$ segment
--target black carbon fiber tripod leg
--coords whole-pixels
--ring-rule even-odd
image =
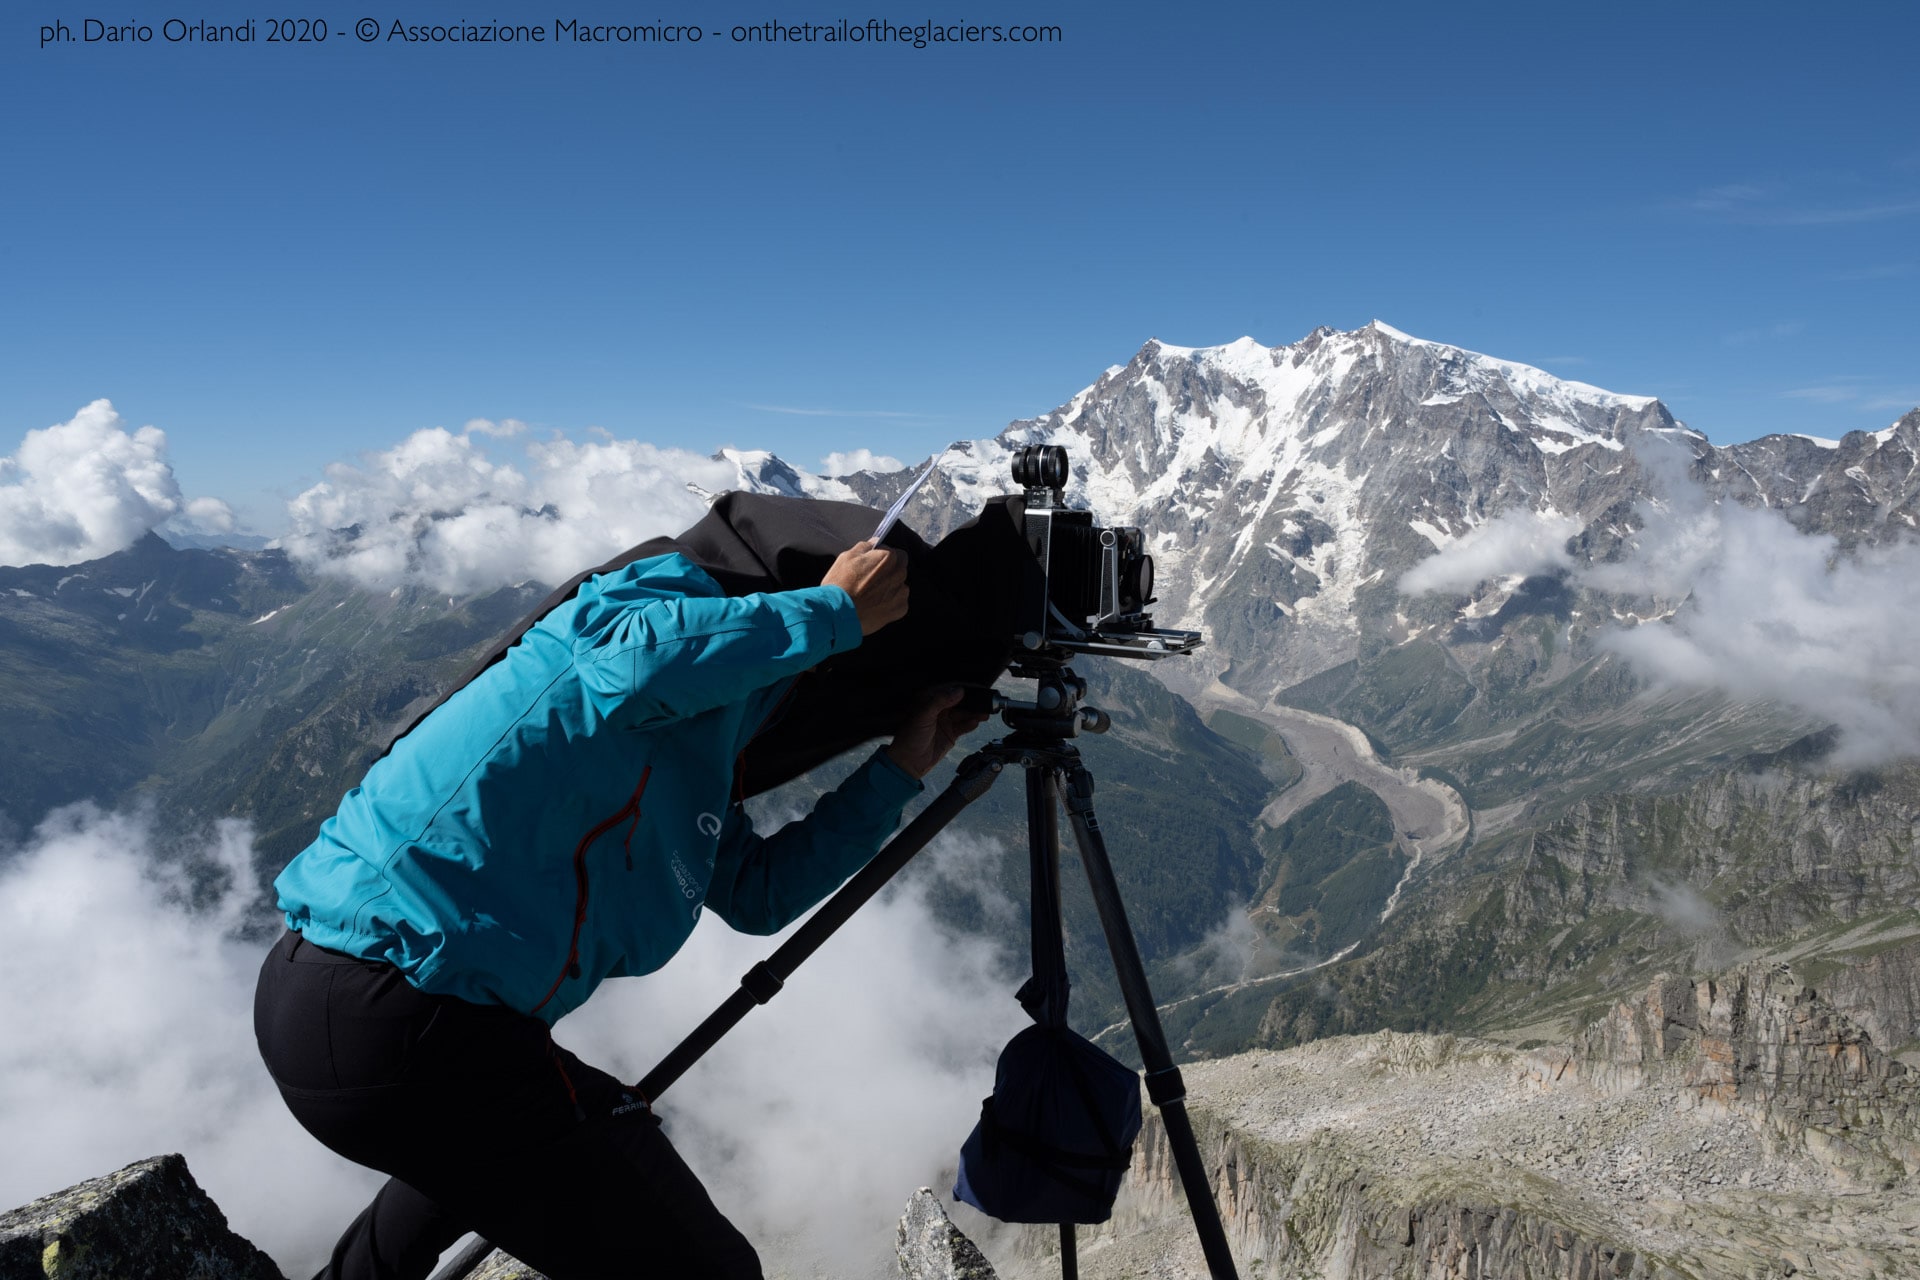
[[[1030,866],[1031,957],[1033,977],[1021,997],[1029,1013],[1043,1026],[1065,1027],[1070,988],[1065,965],[1059,862],[1060,773],[1052,752],[1024,754]],[[1074,1223],[1059,1223],[1062,1280],[1077,1280],[1078,1272]]]
[[[1092,802],[1094,779],[1070,747],[1060,766],[1062,789],[1069,816],[1142,1059],[1149,1098],[1157,1105],[1210,1273],[1214,1280],[1238,1280],[1208,1176],[1184,1104],[1184,1083],[1172,1061],[1134,937],[1113,874]]]
[[[758,1005],[767,1003],[783,987],[785,980],[967,806],[989,790],[1002,765],[985,753],[976,753],[960,763],[954,781],[902,830],[867,865],[830,898],[767,959],[749,970],[734,993],[640,1081],[636,1090],[651,1103]]]

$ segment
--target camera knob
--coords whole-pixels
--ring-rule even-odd
[[[1093,707],[1081,707],[1078,712],[1079,728],[1083,731],[1093,733],[1106,733],[1110,727],[1111,723],[1109,715],[1101,709]]]

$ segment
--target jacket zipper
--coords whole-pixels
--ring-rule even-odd
[[[632,820],[624,845],[628,870],[631,870],[630,841],[640,818],[640,803],[651,773],[649,764],[643,770],[635,789],[622,808],[593,827],[578,844],[573,861],[576,883],[576,905],[566,964],[547,993],[531,1012],[537,1012],[554,997],[567,979],[580,977],[579,951],[580,937],[588,915],[589,879],[586,858],[592,844],[624,820]]]

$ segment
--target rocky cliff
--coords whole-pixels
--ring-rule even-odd
[[[280,1271],[262,1251],[228,1229],[224,1215],[199,1187],[178,1154],[149,1159],[0,1214],[0,1280],[282,1280]]]
[[[1910,765],[1853,775],[1815,772],[1789,751],[1751,758],[1670,794],[1613,793],[1575,801],[1559,816],[1531,822],[1524,813],[1476,810],[1473,845],[1436,867],[1377,946],[1275,992],[1258,1032],[1261,1043],[1280,1048],[1326,1034],[1439,1028],[1495,1034],[1512,1042],[1558,1042],[1608,1011],[1623,993],[1642,991],[1657,973],[1717,972],[1760,961],[1788,963],[1890,1055],[1920,1038],[1920,770]]]
[[[1622,907],[1667,920],[1675,933],[1725,931],[1746,942],[1774,941],[1814,924],[1861,919],[1920,901],[1920,768],[1902,767],[1871,774],[1833,774],[1774,767],[1760,760],[1665,796],[1619,794],[1578,802],[1559,820],[1530,837],[1525,869],[1505,895],[1509,919],[1567,923]]]
[[[1890,1187],[1920,1169],[1920,1081],[1875,1043],[1871,1035],[1783,964],[1761,963],[1713,977],[1660,977],[1588,1028],[1570,1046],[1535,1054],[1536,1076],[1544,1083],[1561,1084],[1576,1076],[1613,1093],[1665,1085],[1680,1106],[1706,1109],[1748,1122],[1765,1142],[1803,1149],[1843,1183]]]
[[[1388,1033],[1328,1040],[1280,1053],[1253,1053],[1187,1067],[1191,1106],[1242,1276],[1275,1280],[1547,1280],[1659,1277],[1663,1280],[1778,1280],[1787,1276],[1880,1277],[1920,1274],[1920,1215],[1909,1180],[1864,1186],[1812,1149],[1775,1141],[1744,1112],[1700,1105],[1690,1086],[1664,1080],[1606,1082],[1566,1073],[1544,1088],[1533,1055],[1485,1042]],[[1160,1129],[1150,1122],[1114,1220],[1089,1236],[1081,1253],[1086,1277],[1206,1275]],[[1008,1277],[1047,1275],[1047,1236],[1038,1232],[1020,1258],[1000,1264]],[[1596,1048],[1614,1033],[1595,1028]]]

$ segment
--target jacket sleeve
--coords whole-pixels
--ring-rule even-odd
[[[861,640],[859,618],[850,595],[835,585],[733,597],[723,596],[710,577],[679,557],[670,555],[642,574],[603,584],[566,624],[571,632],[574,664],[588,693],[608,706],[609,721],[621,727],[639,729],[700,714],[804,671],[834,653],[856,648]]]
[[[822,797],[809,815],[765,838],[755,833],[741,806],[731,806],[723,827],[705,903],[733,928],[751,934],[774,934],[828,896],[870,860],[896,828],[905,805],[924,789],[921,782],[892,761],[882,748],[835,790]]]

